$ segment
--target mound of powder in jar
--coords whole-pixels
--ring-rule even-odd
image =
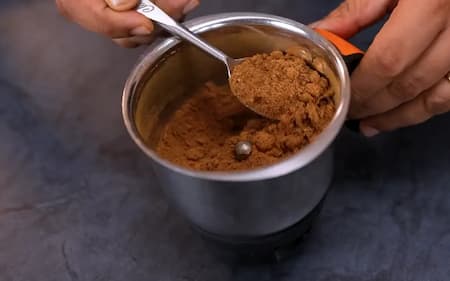
[[[328,81],[322,77],[318,72],[309,66],[303,57],[299,56],[299,48],[294,47],[287,50],[287,52],[275,51],[269,54],[258,54],[247,59],[235,67],[230,78],[230,84],[233,94],[245,105],[256,112],[264,116],[274,119],[280,120],[282,115],[290,111],[294,111],[305,103],[314,102],[315,98],[323,94],[323,90],[328,87]]]
[[[305,77],[305,83],[312,83],[318,89],[305,93],[311,97],[300,102],[280,116],[280,120],[271,120],[256,114],[245,107],[233,96],[228,85],[218,86],[210,82],[200,87],[191,95],[179,104],[174,111],[170,113],[170,118],[164,126],[156,150],[161,157],[181,166],[195,170],[212,171],[247,170],[272,164],[298,151],[313,140],[327,125],[334,115],[335,111],[333,92],[329,90],[328,80],[316,73]],[[249,141],[252,145],[252,151],[248,158],[242,160],[235,156],[235,145],[241,141]]]

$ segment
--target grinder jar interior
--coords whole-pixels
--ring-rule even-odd
[[[150,48],[150,52],[144,59],[150,56],[155,56],[146,64],[142,64],[139,70],[141,73],[134,86],[131,101],[129,108],[136,132],[142,143],[149,149],[154,151],[160,136],[161,132],[174,104],[191,94],[193,90],[208,81],[213,81],[220,84],[228,83],[225,68],[221,62],[209,56],[190,44],[181,42],[173,38],[165,40],[161,43],[156,43]],[[335,101],[338,106],[341,95],[341,88],[336,77],[339,77],[336,67],[330,60],[331,55],[326,48],[320,47],[309,39],[291,31],[274,26],[259,24],[239,24],[219,24],[199,34],[213,45],[224,51],[228,55],[235,58],[247,57],[259,53],[266,53],[276,50],[284,50],[294,45],[300,45],[309,49],[313,55],[322,57],[329,68],[333,77],[328,77],[335,92]]]

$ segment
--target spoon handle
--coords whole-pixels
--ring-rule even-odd
[[[177,22],[149,0],[141,0],[140,3],[136,9],[136,11],[150,19],[158,23],[162,27],[168,31],[172,34],[177,36],[190,42],[198,47],[207,53],[220,60],[227,65],[231,59],[225,54],[221,51],[212,46],[194,34],[186,28]]]

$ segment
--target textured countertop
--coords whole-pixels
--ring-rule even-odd
[[[121,89],[129,71],[143,49],[127,50],[116,47],[106,39],[84,31],[60,18],[51,1],[24,1],[1,0],[0,8],[0,281],[150,280],[155,281],[259,280],[349,281],[353,280],[378,281],[450,281],[450,115],[436,118],[426,124],[368,140],[344,132],[337,141],[336,177],[320,218],[299,256],[284,263],[270,266],[250,267],[226,264],[214,258],[179,215],[167,202],[160,189],[154,183],[148,162],[129,138],[123,126],[120,109]],[[338,1],[247,1],[205,0],[195,15],[227,11],[261,11],[290,17],[307,23],[325,14]],[[361,47],[367,46],[372,30],[354,39]]]

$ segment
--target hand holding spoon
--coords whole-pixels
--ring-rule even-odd
[[[213,57],[221,61],[226,67],[229,80],[235,67],[245,60],[244,58],[239,59],[235,59],[228,56],[220,50],[212,46],[177,22],[149,0],[141,0],[140,4],[137,6],[136,11],[159,24],[163,28],[172,34],[191,43]],[[246,96],[243,99],[243,95],[249,95],[255,96],[259,93],[237,93],[233,92],[233,94],[246,107],[260,115],[270,119],[278,119],[278,116],[271,115],[268,110],[259,104],[251,101],[254,100]]]
[[[137,6],[136,11],[148,18],[156,22],[163,28],[172,34],[178,37],[191,43],[222,62],[226,66],[228,74],[229,78],[234,67],[240,63],[244,59],[234,59],[230,57],[225,54],[220,50],[214,47],[190,31],[185,27],[177,22],[149,0],[141,0],[140,4]]]

